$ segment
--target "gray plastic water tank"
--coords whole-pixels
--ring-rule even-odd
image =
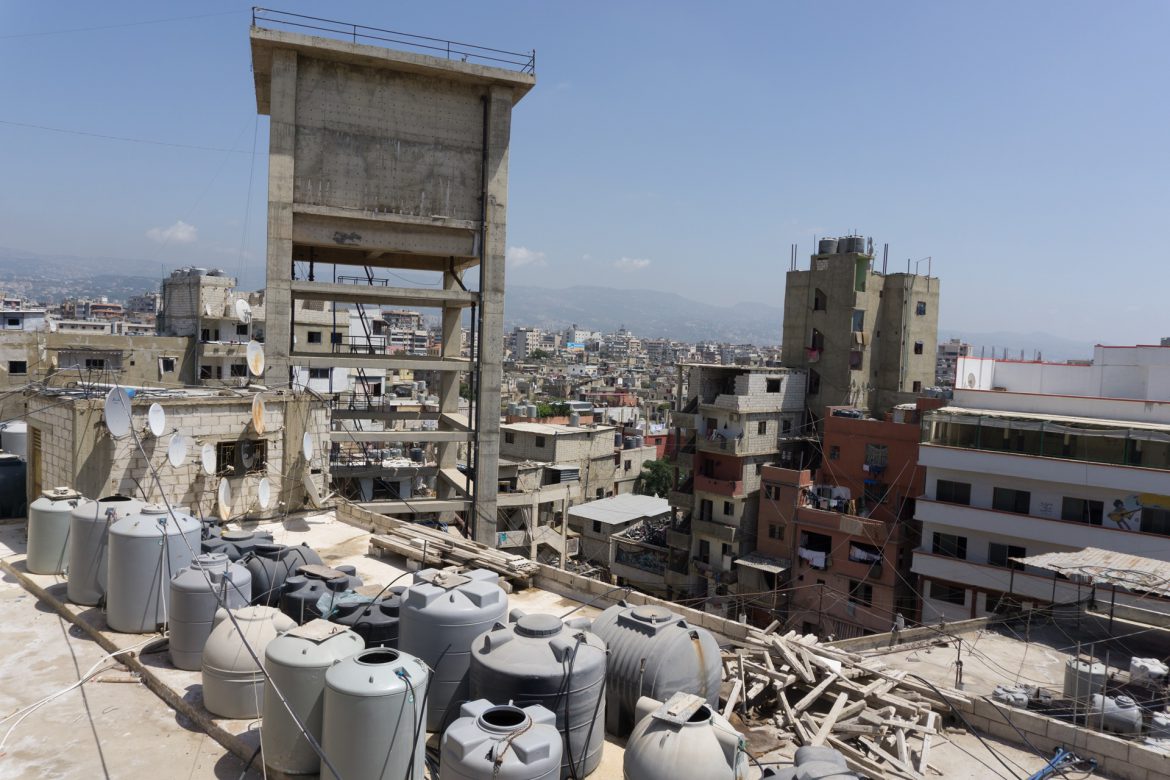
[[[606,731],[622,737],[633,729],[635,709],[640,693],[663,701],[677,691],[699,695],[713,707],[717,706],[721,674],[721,664],[718,643],[707,630],[689,625],[685,619],[665,607],[651,605],[631,606],[624,601],[605,610],[593,621],[592,630],[606,642],[610,655],[607,677]]]
[[[81,505],[70,514],[70,525],[69,564],[67,586],[67,597],[73,603],[85,606],[97,605],[106,592],[108,543],[108,527],[120,518],[140,511],[146,504],[141,501],[120,495],[112,495]]]
[[[666,703],[646,697],[639,699],[636,709],[636,724],[627,741],[623,764],[623,777],[627,780],[749,780],[749,761],[744,749],[744,738],[710,705],[700,697],[684,693],[676,693]]]
[[[1100,694],[1092,694],[1086,722],[1090,727],[1097,728],[1107,732],[1119,734],[1140,734],[1143,722],[1142,710],[1131,697],[1122,695],[1114,696],[1107,696]]]
[[[1091,695],[1098,693],[1102,690],[1107,680],[1107,670],[1105,665],[1087,657],[1068,659],[1065,665],[1063,680],[1063,694],[1065,698],[1072,699],[1079,702],[1088,702]]]
[[[273,689],[273,685],[281,692],[292,711],[319,745],[321,740],[324,706],[325,678],[327,670],[335,664],[365,649],[363,641],[358,635],[342,626],[322,620],[313,620],[273,639],[264,650],[264,667],[268,674],[265,684],[261,737],[265,764],[270,769],[289,774],[318,774],[321,768],[321,759]]]
[[[403,594],[399,618],[399,649],[420,659],[435,671],[427,702],[427,731],[441,731],[448,720],[448,708],[468,699],[468,679],[471,647],[476,637],[503,620],[507,610],[507,595],[499,586],[498,574],[485,570],[475,570],[461,574],[443,570],[429,569],[416,573],[414,582]]]
[[[836,254],[838,251],[838,239],[834,238],[823,238],[818,240],[818,255],[825,255]]]
[[[494,705],[486,699],[463,703],[459,715],[442,736],[439,780],[554,780],[561,777],[562,754],[561,735],[555,726],[556,716],[540,704],[523,707],[508,705]]]
[[[217,716],[234,719],[253,718],[260,716],[264,687],[264,676],[259,663],[263,658],[267,645],[280,634],[295,627],[296,623],[273,607],[250,606],[232,611],[233,621],[226,610],[217,610],[214,627],[203,650],[202,665],[202,692],[205,709]]]
[[[80,493],[68,487],[59,487],[45,492],[28,507],[28,538],[26,565],[29,571],[36,574],[60,574],[66,570],[68,561],[68,545],[71,513],[79,507],[92,502],[82,497]]]
[[[257,605],[278,606],[284,581],[298,570],[300,566],[308,564],[322,565],[322,559],[314,550],[306,545],[288,546],[257,541],[252,551],[241,560],[252,576],[253,586],[253,603]]]
[[[838,750],[825,746],[810,746],[798,747],[794,757],[794,766],[785,768],[769,767],[765,769],[762,780],[773,778],[777,780],[857,780],[857,775],[849,770],[846,759]]]
[[[169,584],[172,577],[190,564],[200,548],[201,524],[196,518],[168,510],[160,505],[146,505],[137,513],[121,518],[110,526],[108,547],[107,622],[112,630],[124,633],[151,633],[167,622],[170,596]]]
[[[172,662],[177,668],[194,671],[201,668],[203,648],[212,630],[214,619],[221,602],[228,609],[237,609],[247,606],[251,599],[251,578],[246,568],[232,561],[223,553],[202,553],[186,568],[179,571],[170,581],[169,654]]]
[[[427,688],[428,668],[420,659],[393,649],[368,649],[339,662],[327,670],[321,747],[342,779],[351,780],[422,780],[424,771],[426,704],[421,693]],[[322,761],[321,780],[339,780]]]
[[[600,762],[604,745],[606,645],[598,636],[581,627],[566,626],[557,616],[548,614],[524,614],[514,609],[511,624],[497,626],[477,638],[472,646],[470,672],[470,697],[500,703],[511,702],[518,705],[539,704],[556,714],[556,727],[568,738],[562,758],[562,775],[569,778],[569,761],[573,762],[578,778],[593,772]]]

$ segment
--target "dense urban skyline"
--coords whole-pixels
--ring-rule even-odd
[[[916,4],[878,10],[860,4],[744,5],[718,15],[699,5],[557,7],[532,4],[395,7],[353,2],[330,6],[331,17],[507,48],[537,50],[538,88],[515,115],[509,211],[510,283],[552,287],[586,283],[665,290],[720,304],[780,300],[792,242],[806,264],[813,236],[858,230],[889,246],[892,270],[927,257],[945,283],[941,308],[943,328],[1041,330],[1106,343],[1154,343],[1162,328],[1154,286],[1129,282],[1159,272],[1157,244],[1144,239],[1170,204],[1161,176],[1168,155],[1161,140],[1170,110],[1150,97],[1168,56],[1157,37],[1168,11],[1153,2],[1109,9],[1086,3],[944,7]],[[7,192],[0,204],[0,226],[9,245],[49,252],[221,265],[254,288],[262,283],[267,119],[256,120],[249,81],[246,3],[189,8],[130,2],[112,6],[6,7],[3,65],[25,77],[5,81],[2,135]],[[201,147],[195,149],[77,135],[87,133]],[[1124,275],[1099,273],[1120,256],[1129,264]],[[288,10],[321,14],[311,4],[290,2]],[[249,163],[254,132],[257,140],[249,203]],[[724,269],[724,282],[710,283],[710,265]],[[1110,317],[1073,317],[1070,312],[1104,312]]]

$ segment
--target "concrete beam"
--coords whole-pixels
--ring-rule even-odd
[[[290,355],[296,365],[308,368],[317,367],[338,367],[399,370],[436,371],[469,371],[471,362],[465,358],[451,358],[447,359],[419,356],[387,355],[349,355],[342,353],[324,353],[295,351]]]
[[[382,514],[391,515],[455,512],[463,511],[472,503],[468,499],[413,499],[408,501],[397,500],[360,503],[357,505],[362,508]]]
[[[416,223],[364,218],[349,209],[334,208],[327,211],[337,212],[338,216],[302,212],[305,206],[298,204],[293,207],[292,239],[299,244],[322,246],[333,246],[337,245],[369,251],[384,250],[444,257],[467,257],[473,254],[475,244],[474,231],[463,228],[448,228],[439,223],[432,225],[420,225]],[[463,222],[458,220],[443,220],[453,222]]]
[[[290,283],[293,299],[415,307],[471,307],[478,299],[477,293],[460,290],[442,290],[427,288],[411,288],[353,284],[345,284],[298,280]]]
[[[335,439],[363,442],[383,443],[388,442],[459,442],[468,441],[471,437],[471,433],[464,431],[367,431],[343,429],[339,430],[335,429],[332,433]]]
[[[453,267],[457,270],[464,270],[479,265],[479,258],[432,256],[399,252],[350,248],[339,246],[317,246],[294,244],[291,257],[294,261],[307,263],[311,261],[358,267],[384,268],[440,272],[448,271]]]

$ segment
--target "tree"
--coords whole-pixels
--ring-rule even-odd
[[[674,472],[673,467],[667,460],[651,460],[645,462],[640,473],[635,481],[634,492],[641,495],[665,497],[674,485]]]
[[[537,348],[531,351],[528,356],[532,361],[544,361],[551,357],[551,354],[545,350]]]

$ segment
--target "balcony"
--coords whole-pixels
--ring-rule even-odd
[[[688,477],[682,484],[668,493],[667,498],[671,506],[685,510],[693,510],[694,502],[693,486],[694,486],[693,478]]]
[[[693,466],[694,456],[693,452],[685,452],[681,451],[676,454],[676,460],[677,464],[681,470],[689,472],[693,470]]]
[[[675,410],[670,411],[670,423],[673,427],[694,430],[697,426],[697,416],[695,411]]]
[[[736,543],[740,537],[740,531],[738,527],[696,518],[692,522],[691,536],[703,536],[714,539],[722,543]]]
[[[705,492],[730,497],[744,496],[745,484],[742,480],[733,480],[719,479],[696,474],[693,479],[695,492]]]
[[[666,535],[666,541],[669,548],[689,551],[691,543],[691,536],[689,530],[685,531],[680,530],[668,529]]]

